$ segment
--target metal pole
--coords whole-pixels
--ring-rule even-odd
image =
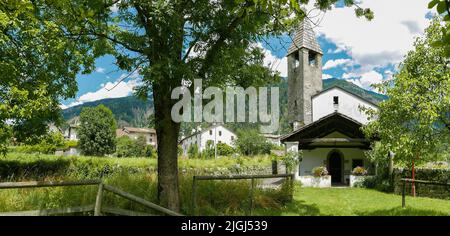
[[[214,143],[215,153],[215,159],[217,159],[217,127],[214,128],[215,139]]]

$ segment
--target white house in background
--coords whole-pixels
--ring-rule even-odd
[[[322,73],[322,50],[308,21],[303,21],[299,27],[294,38],[294,42],[288,50],[288,103],[289,121],[295,131],[281,137],[281,142],[286,145],[286,151],[295,151],[302,150],[302,159],[295,173],[296,179],[307,185],[311,184],[312,168],[323,166],[326,167],[331,178],[331,184],[349,184],[351,172],[357,165],[369,169],[369,173],[374,171],[374,167],[365,158],[364,151],[370,149],[370,143],[361,131],[361,127],[371,121],[361,109],[362,107],[378,109],[376,104],[344,88],[336,86],[323,90]]]
[[[191,145],[197,145],[199,152],[201,152],[206,149],[208,141],[211,141],[215,145],[219,143],[224,143],[230,146],[234,147],[234,142],[237,138],[237,135],[222,125],[214,125],[194,133],[193,134],[182,139],[179,142],[183,150],[183,154],[186,155],[188,154],[188,150]]]
[[[148,145],[152,145],[153,147],[157,148],[157,138],[156,131],[155,129],[145,128],[125,127],[116,130],[116,136],[118,137],[127,136],[131,138],[132,139],[137,139],[141,136],[145,137],[146,141]]]
[[[78,141],[79,139],[77,134],[77,130],[78,130],[80,124],[79,117],[75,117],[66,122],[68,123],[68,127],[65,129],[63,134],[65,138],[65,139],[69,140]]]

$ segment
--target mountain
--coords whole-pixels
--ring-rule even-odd
[[[145,127],[149,125],[144,123],[148,122],[148,118],[153,112],[153,103],[152,99],[145,101],[139,99],[133,96],[128,97],[116,98],[104,99],[86,103],[76,106],[65,109],[62,112],[63,117],[66,121],[80,115],[82,109],[86,107],[94,107],[102,104],[109,108],[114,114],[119,126],[132,125],[132,126]]]
[[[332,78],[331,79],[327,79],[323,80],[323,89],[327,89],[331,87],[337,86],[349,92],[359,96],[372,102],[377,104],[378,103],[389,98],[385,95],[376,93],[376,92],[366,90],[356,85],[355,84],[342,79]]]
[[[129,97],[106,99],[86,103],[63,110],[63,116],[65,120],[68,120],[79,115],[81,111],[84,107],[93,107],[102,104],[111,109],[118,122],[119,127],[124,126],[147,127],[150,122],[150,115],[153,114],[153,100],[143,101],[138,99],[135,97],[131,96]],[[357,95],[374,103],[378,103],[388,98],[387,96],[366,90],[348,81],[340,79],[333,78],[329,79],[323,80],[323,89],[327,89],[332,87],[337,86],[349,92]],[[280,95],[280,129],[279,133],[286,133],[291,129],[287,123],[287,102],[288,98],[287,93],[288,87],[287,78],[282,78],[278,85],[280,89],[279,93]],[[199,125],[207,126],[209,124],[188,123],[182,123],[181,132],[187,135],[195,128]],[[245,128],[256,128],[259,124],[241,123],[231,123],[229,128],[235,131]]]

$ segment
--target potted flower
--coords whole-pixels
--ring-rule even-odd
[[[300,182],[301,180],[303,186],[308,187],[331,187],[331,177],[328,173],[327,167],[321,166],[320,167],[316,167],[312,169],[312,176],[301,176],[300,178]]]
[[[358,166],[354,168],[351,175],[350,176],[350,187],[354,187],[356,183],[359,183],[363,181],[366,177],[368,172],[367,171],[364,167],[363,167]]]

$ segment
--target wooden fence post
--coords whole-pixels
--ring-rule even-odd
[[[196,197],[197,185],[196,176],[193,176],[192,193],[192,213],[194,216],[197,215],[196,212]]]
[[[402,193],[402,208],[405,208],[406,206],[405,200],[406,184],[406,180],[403,180]]]
[[[252,215],[254,204],[253,200],[254,184],[254,178],[251,178],[251,182],[250,195],[250,213],[249,211],[250,216]]]
[[[98,186],[98,190],[96,198],[95,206],[94,211],[94,216],[101,216],[102,199],[103,197],[103,183],[100,183]]]

